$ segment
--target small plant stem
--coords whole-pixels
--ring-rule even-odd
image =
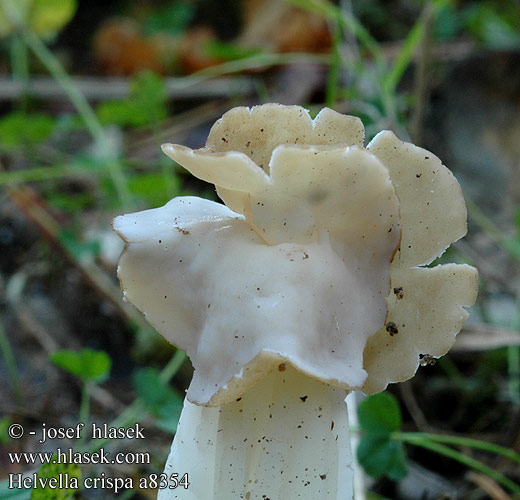
[[[142,402],[138,399],[136,399],[117,417],[108,424],[108,427],[120,428],[121,427],[127,427],[135,423],[141,417],[147,414],[146,410]],[[103,447],[107,443],[111,441],[111,438],[97,439],[90,441],[87,451],[92,452],[96,451]]]
[[[146,413],[146,409],[141,400],[135,399],[124,411],[109,424],[109,427],[125,427],[134,423]],[[167,365],[163,369],[160,374],[161,381],[168,382],[176,375],[186,358],[185,352],[179,349],[175,353]],[[99,439],[91,441],[89,451],[93,452],[98,450],[111,440],[109,439]]]
[[[28,182],[34,182],[66,177],[79,174],[91,173],[97,170],[101,172],[104,166],[90,163],[80,164],[80,163],[75,164],[55,165],[31,168],[26,170],[0,171],[0,186],[7,185],[18,184]]]
[[[23,392],[22,394],[20,379],[16,362],[9,340],[1,322],[0,323],[0,350],[2,353],[7,369],[8,374],[15,398],[19,407],[23,407]]]
[[[284,0],[287,2],[301,8],[318,14],[328,19],[337,21],[343,29],[353,34],[358,39],[360,43],[372,56],[376,64],[380,70],[384,70],[386,66],[382,51],[378,43],[355,17],[339,8],[335,5],[326,0]]]
[[[399,54],[387,76],[384,83],[391,94],[395,93],[398,85],[411,62],[414,54],[417,48],[423,39],[428,24],[432,14],[431,0],[427,2],[419,19],[411,29],[404,42]]]
[[[75,85],[73,81],[56,57],[52,54],[39,37],[27,29],[23,29],[22,34],[24,40],[27,45],[41,61],[54,79],[58,82],[76,109],[83,120],[85,125],[95,141],[101,144],[105,143],[104,131],[89,103]]]
[[[89,391],[90,385],[88,382],[84,382],[82,386],[81,398],[80,407],[79,421],[85,424],[81,438],[79,442],[80,446],[84,443],[87,435],[87,430],[89,425],[90,413],[90,396]]]
[[[341,67],[341,59],[340,50],[343,37],[343,31],[340,25],[336,21],[334,28],[333,41],[333,45],[331,49],[330,65],[326,87],[325,105],[333,109],[335,108],[339,90]]]
[[[315,62],[325,64],[330,64],[329,55],[324,54],[289,53],[277,54],[264,53],[245,58],[227,62],[200,70],[188,76],[177,79],[179,83],[179,88],[187,88],[198,83],[229,74],[250,70],[259,69],[271,66],[281,66],[289,64],[297,64],[307,62]]]
[[[11,52],[11,67],[14,78],[24,84],[27,84],[29,77],[28,56],[27,49],[25,44],[19,35],[14,35],[11,40],[11,44],[10,48]]]
[[[186,354],[183,350],[177,349],[177,350],[170,360],[160,373],[160,378],[164,383],[168,383],[177,373],[183,364],[186,359]]]
[[[520,486],[492,468],[479,461],[445,445],[422,438],[418,439],[409,437],[402,441],[412,445],[424,448],[457,461],[462,464],[468,467],[478,471],[490,477],[503,486],[516,494],[514,495],[520,495]]]
[[[108,146],[105,132],[94,111],[84,96],[79,90],[61,64],[43,42],[30,28],[26,26],[12,0],[3,0],[2,4],[5,13],[10,22],[17,28],[20,37],[31,51],[35,54],[53,78],[58,82],[81,117],[94,140],[102,152],[108,153]],[[123,171],[118,161],[107,161],[109,172],[121,202],[126,206],[132,206],[131,197]]]
[[[469,447],[500,455],[513,461],[520,464],[520,454],[511,449],[498,445],[484,441],[460,436],[454,436],[429,433],[403,433],[398,434],[398,439],[406,443],[415,444],[416,441],[428,441],[464,447]]]
[[[520,256],[512,249],[508,240],[503,233],[480,209],[468,196],[466,192],[465,197],[469,216],[480,228],[484,233],[515,260],[518,261]]]
[[[415,52],[417,48],[425,38],[428,24],[432,16],[433,9],[431,0],[429,0],[426,4],[420,17],[414,25],[407,36],[397,57],[392,67],[383,78],[381,82],[381,92],[386,116],[394,123],[399,124],[397,104],[397,87],[411,63]],[[417,72],[420,72],[423,59],[419,61]]]
[[[454,383],[459,387],[461,391],[466,392],[468,389],[468,384],[466,380],[458,368],[452,360],[449,355],[443,357],[438,360],[438,364],[441,369],[446,373],[453,383]]]

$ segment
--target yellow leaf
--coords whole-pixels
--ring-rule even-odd
[[[11,2],[13,8],[17,9],[22,21],[37,34],[45,39],[53,38],[73,17],[77,8],[77,0],[16,0],[16,2]],[[0,1],[0,37],[7,37],[13,34],[15,30],[10,16],[6,14],[4,5],[6,0]]]
[[[77,0],[32,0],[31,10],[29,20],[29,26],[39,35],[43,38],[52,38],[70,21],[76,12],[77,4]]]

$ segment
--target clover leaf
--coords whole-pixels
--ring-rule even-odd
[[[111,360],[107,353],[103,351],[98,351],[86,348],[80,351],[68,350],[62,350],[56,351],[50,355],[51,360],[59,367],[81,379],[84,383],[91,382],[102,382],[107,378],[111,367]]]
[[[402,479],[407,474],[405,450],[402,443],[393,439],[392,434],[401,430],[402,418],[399,406],[395,397],[388,393],[380,393],[369,397],[362,402],[358,410],[358,416],[363,435],[357,451],[358,460],[368,474],[375,478],[385,476],[394,480]]]

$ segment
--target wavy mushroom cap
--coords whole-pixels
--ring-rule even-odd
[[[161,208],[116,218],[114,228],[127,243],[118,272],[126,298],[144,312],[149,322],[171,342],[186,350],[196,370],[187,397],[196,404],[219,405],[237,398],[268,372],[287,362],[308,375],[336,386],[373,392],[415,373],[421,352],[439,356],[450,347],[467,314],[461,307],[474,303],[476,271],[468,266],[441,266],[431,269],[416,267],[428,263],[466,231],[466,212],[460,188],[450,172],[431,154],[397,140],[391,133],[380,134],[365,151],[362,146],[364,132],[360,120],[325,109],[313,120],[302,107],[271,104],[250,108],[234,108],[213,125],[206,146],[198,151],[175,145],[163,145],[164,152],[200,179],[213,183],[227,206],[196,198],[176,198]],[[427,309],[426,297],[437,304],[434,314]],[[429,328],[434,318],[442,323],[440,328]]]

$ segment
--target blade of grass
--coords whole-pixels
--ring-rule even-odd
[[[168,363],[163,369],[160,374],[160,378],[164,383],[168,383],[177,373],[183,364],[187,357],[185,351],[178,349]]]
[[[139,418],[148,413],[142,401],[137,397],[120,415],[109,424],[109,427],[126,427],[135,423]],[[159,377],[167,384],[178,372],[186,358],[185,352],[179,349],[178,349],[168,363],[162,370]],[[90,442],[89,452],[93,452],[98,450],[111,440],[109,439],[97,439]]]
[[[177,80],[178,84],[178,88],[184,88],[208,80],[229,74],[275,66],[279,66],[291,64],[297,64],[305,62],[316,62],[324,64],[329,64],[329,56],[326,54],[317,54],[297,53],[280,54],[264,53],[241,59],[227,62],[209,67]]]
[[[25,44],[18,35],[14,35],[10,42],[10,51],[11,69],[13,76],[19,83],[22,87],[22,104],[24,104],[29,78],[29,74],[28,55],[27,48]]]
[[[421,42],[424,36],[427,24],[431,15],[431,2],[427,2],[421,15],[410,31],[403,43],[402,47],[383,84],[387,87],[387,92],[394,93],[406,70],[409,66],[412,60],[415,51]]]
[[[516,495],[520,495],[520,486],[516,483],[485,464],[477,460],[449,447],[439,443],[421,439],[409,439],[403,442],[405,443],[424,448],[452,459],[470,468],[478,471],[492,478],[498,483],[512,491]]]
[[[373,58],[376,68],[375,80],[380,90],[380,97],[385,117],[392,123],[398,124],[397,101],[397,97],[391,86],[385,83],[387,79],[388,75],[387,63],[382,50],[379,44],[354,16],[350,13],[341,9],[327,0],[284,0],[287,2],[300,8],[317,14],[327,19],[337,22],[342,29],[356,37],[361,47],[365,49]]]
[[[85,173],[102,172],[105,167],[105,163],[99,163],[89,162],[84,164],[80,163],[64,165],[55,165],[43,167],[37,167],[28,169],[11,171],[0,171],[0,186],[18,184],[28,182],[33,182],[42,181],[66,177],[70,175]]]
[[[403,433],[405,432],[399,434],[399,439],[407,443],[424,440],[464,447],[469,447],[496,454],[504,457],[516,463],[520,464],[520,454],[511,449],[492,443],[476,439],[460,436],[456,436],[428,433]]]
[[[330,64],[326,87],[325,103],[327,107],[334,109],[338,98],[340,80],[341,66],[342,60],[341,62],[340,48],[343,37],[343,31],[340,25],[336,21],[333,36],[333,43],[330,58]]]

